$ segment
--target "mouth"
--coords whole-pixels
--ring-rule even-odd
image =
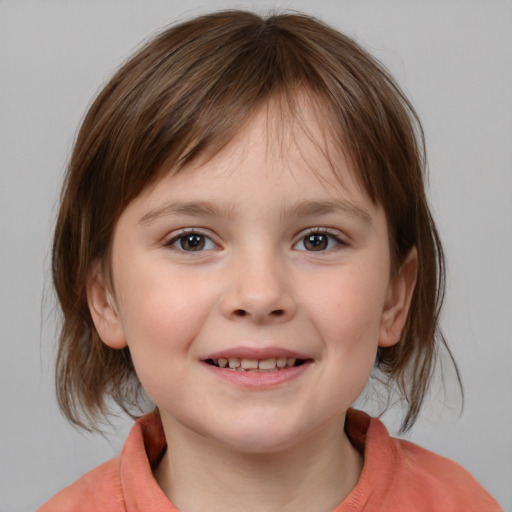
[[[238,372],[255,372],[259,373],[276,372],[282,371],[291,368],[301,366],[311,360],[292,357],[278,357],[262,359],[255,359],[232,357],[220,357],[216,358],[209,358],[204,360],[205,363],[215,367]]]
[[[315,361],[307,354],[289,350],[282,347],[261,347],[257,348],[244,346],[239,346],[208,354],[199,360],[212,375],[226,382],[231,386],[248,390],[259,391],[276,389],[293,381],[308,373],[308,369],[312,368]]]

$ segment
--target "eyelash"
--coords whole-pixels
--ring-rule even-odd
[[[209,250],[219,246],[215,243],[210,237],[196,229],[186,229],[182,230],[165,243],[165,246],[173,248],[181,252],[201,252],[204,250]],[[181,247],[177,247],[176,244],[184,242],[192,236],[201,237],[203,245],[197,250],[186,250],[181,243]],[[211,244],[211,247],[204,248],[208,243]]]
[[[314,228],[300,234],[300,238],[294,245],[294,249],[299,243],[305,244],[306,240],[317,235],[321,235],[327,237],[327,247],[316,250],[298,249],[307,252],[325,252],[335,250],[347,245],[347,242],[341,239],[338,232],[334,232],[327,228]],[[329,247],[330,241],[334,241],[336,245],[333,247]]]
[[[186,229],[181,231],[164,244],[181,252],[200,252],[218,247],[210,237],[196,229]],[[338,233],[333,232],[326,228],[313,228],[301,233],[298,241],[293,244],[294,250],[301,242],[305,246],[308,237],[313,244],[312,237],[319,235],[326,237],[327,246],[309,250],[306,248],[297,250],[308,252],[321,252],[332,251],[348,244],[340,238]],[[191,242],[199,244],[199,248],[195,250],[193,249],[188,250],[184,248],[183,244],[187,242],[187,237],[189,243]],[[332,240],[336,245],[330,247]],[[196,239],[192,240],[193,235]],[[316,242],[322,243],[322,240]],[[178,248],[177,244],[181,245]]]

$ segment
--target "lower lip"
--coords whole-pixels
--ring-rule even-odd
[[[298,378],[308,370],[311,364],[310,360],[299,366],[286,368],[267,372],[233,370],[228,368],[222,368],[211,365],[207,363],[202,363],[208,370],[217,377],[237,386],[250,389],[271,389],[289,382]]]

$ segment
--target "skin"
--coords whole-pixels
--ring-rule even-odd
[[[299,511],[331,512],[355,487],[362,468],[362,458],[343,432],[345,413],[366,385],[374,363],[377,347],[397,344],[405,321],[416,277],[417,257],[413,249],[401,270],[392,276],[386,217],[381,207],[373,203],[354,180],[350,167],[341,154],[335,160],[344,185],[335,179],[322,150],[292,125],[279,129],[271,110],[263,107],[231,143],[211,159],[195,162],[177,174],[169,174],[143,192],[125,208],[117,224],[112,243],[112,292],[99,271],[91,273],[88,291],[90,309],[101,339],[112,348],[129,346],[138,377],[160,411],[169,447],[154,476],[171,501],[183,512],[204,510]],[[277,386],[248,387],[220,378],[203,360],[210,355],[235,348],[258,350],[270,347],[298,352],[308,359],[298,375]],[[314,140],[324,140],[315,118],[305,104],[304,115]],[[191,252],[184,237],[195,234],[203,249]],[[312,233],[321,250],[312,250],[308,240]]]

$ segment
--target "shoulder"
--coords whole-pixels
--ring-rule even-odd
[[[346,430],[352,442],[364,455],[364,465],[360,480],[350,497],[355,507],[354,510],[381,511],[393,510],[395,512],[407,511],[428,512],[439,510],[446,512],[484,512],[496,512],[503,510],[496,501],[476,480],[470,473],[457,463],[423,448],[408,441],[391,437],[382,422],[357,411],[350,411],[347,420]],[[353,510],[348,507],[339,511]]]
[[[119,465],[119,457],[116,457],[87,473],[74,483],[62,490],[36,511],[39,512],[89,512],[92,510],[108,510],[112,512],[124,512]]]
[[[142,417],[134,424],[119,455],[86,474],[74,483],[60,492],[36,512],[80,512],[103,511],[116,512],[156,510],[177,512],[158,485],[153,476],[152,469],[158,461],[166,447],[165,437],[158,413],[154,412]]]
[[[454,461],[436,454],[410,442],[404,440],[392,439],[397,444],[401,456],[396,467],[396,475],[402,482],[400,494],[404,496],[411,496],[429,502],[439,510],[468,511],[502,511],[501,507],[494,499],[467,470]]]

